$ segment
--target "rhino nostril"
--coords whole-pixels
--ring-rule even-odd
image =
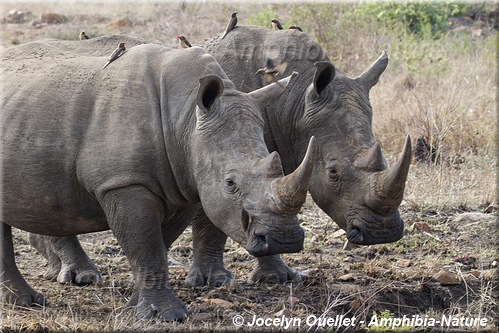
[[[244,208],[242,212],[242,216],[241,223],[242,221],[243,230],[246,232],[248,229],[250,223],[250,219],[251,219],[249,214],[248,213]]]
[[[348,232],[347,237],[348,241],[359,244],[362,243],[363,239],[363,236],[361,230],[357,228],[354,227]]]
[[[262,256],[267,255],[269,248],[269,246],[266,241],[266,237],[265,236],[257,235],[253,234],[248,241],[248,243],[246,247],[246,250],[251,254],[258,257],[258,256]]]

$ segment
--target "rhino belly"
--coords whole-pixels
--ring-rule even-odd
[[[36,233],[57,236],[66,236],[109,229],[105,217],[99,205],[83,187],[80,183],[77,176],[75,160],[76,151],[71,143],[62,136],[56,135],[49,131],[32,131],[26,132],[21,129],[15,130],[15,126],[11,124],[10,128],[4,131],[4,135],[2,139],[2,186],[3,222],[20,229]]]

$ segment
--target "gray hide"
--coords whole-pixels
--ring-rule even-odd
[[[223,231],[256,255],[264,255],[302,250],[304,236],[296,216],[305,199],[315,157],[315,139],[310,140],[310,149],[303,163],[290,175],[284,177],[278,153],[269,154],[264,142],[261,109],[269,99],[278,98],[291,78],[248,94],[237,91],[213,57],[198,48],[175,50],[152,44],[133,46],[105,69],[101,70],[109,55],[74,52],[79,46],[100,48],[99,40],[79,42],[34,42],[7,49],[2,54],[2,159],[3,163],[2,220],[2,276],[3,296],[9,302],[25,305],[46,303],[46,299],[27,284],[15,265],[11,226],[38,234],[74,239],[74,235],[111,229],[129,259],[135,282],[134,291],[129,305],[136,306],[140,318],[158,316],[165,321],[183,319],[187,313],[184,303],[175,296],[168,281],[167,248],[185,228],[202,203],[206,208],[205,213]]]
[[[250,91],[268,84],[262,76],[255,75],[258,69],[264,67],[269,57],[288,64],[285,76],[293,71],[300,73],[283,95],[265,108],[265,141],[270,150],[277,150],[281,155],[285,173],[291,172],[305,152],[309,135],[317,136],[319,144],[317,159],[309,189],[313,199],[341,228],[347,231],[347,237],[350,242],[358,244],[376,244],[396,241],[402,237],[404,224],[397,210],[402,198],[411,157],[411,145],[409,136],[405,141],[402,158],[388,170],[379,145],[375,141],[372,130],[372,110],[369,99],[369,92],[387,66],[388,58],[384,52],[365,72],[353,79],[340,74],[331,63],[320,46],[308,34],[293,30],[271,30],[259,27],[239,26],[222,40],[218,37],[204,43],[203,47],[216,58],[237,87],[243,91]],[[224,267],[222,258],[224,234],[208,223],[201,210],[193,221],[194,262],[186,281],[193,285],[213,284],[218,285],[230,282],[231,274]],[[251,279],[257,281],[284,282],[298,277],[295,271],[291,269],[277,256],[258,257],[258,265],[251,275]]]
[[[285,76],[295,70],[300,73],[282,96],[268,105],[264,112],[265,128],[265,141],[270,151],[276,150],[280,153],[285,173],[291,173],[305,154],[308,138],[315,134],[319,143],[319,151],[309,190],[314,200],[342,229],[346,230],[349,241],[359,244],[376,244],[396,241],[403,236],[403,222],[399,215],[398,208],[402,198],[411,155],[411,146],[409,136],[406,140],[402,157],[395,165],[388,169],[379,144],[375,142],[372,130],[372,110],[369,99],[369,91],[376,83],[388,64],[388,57],[384,52],[364,73],[353,79],[342,75],[331,63],[320,46],[308,34],[293,30],[276,31],[258,27],[238,26],[222,40],[217,36],[203,45],[210,54],[214,55],[236,86],[243,91],[248,91],[268,85],[263,76],[254,75],[258,69],[264,67],[268,57],[280,59],[288,64]],[[226,238],[225,234],[208,221],[201,209],[193,221],[194,261],[187,279],[188,283],[194,285],[220,285],[231,281],[231,273],[224,268],[223,251]],[[258,257],[258,265],[250,277],[253,281],[284,282],[299,276],[277,256]],[[77,263],[90,261],[85,255],[74,255],[78,260],[70,260],[67,251],[59,251],[58,257],[74,268],[60,271],[59,280],[70,281],[68,271],[74,275],[85,270],[86,265]],[[89,281],[98,278],[98,273],[90,268],[87,275],[81,273],[82,281]],[[55,276],[59,271],[56,260],[49,260],[54,271],[48,276]],[[79,248],[77,243],[66,248]],[[43,253],[48,246],[39,246]]]

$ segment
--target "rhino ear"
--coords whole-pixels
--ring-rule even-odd
[[[223,81],[217,76],[207,76],[200,79],[200,84],[197,97],[197,104],[200,110],[208,114],[211,110],[213,105],[220,95],[223,93],[224,89]]]
[[[315,62],[316,69],[313,80],[313,87],[315,92],[319,95],[323,92],[326,87],[331,83],[335,76],[336,71],[333,65],[329,62],[325,61]]]
[[[388,57],[385,51],[383,51],[376,61],[365,71],[359,76],[355,80],[361,84],[365,88],[367,92],[375,85],[376,85],[378,81],[380,76],[386,68],[388,64]]]
[[[271,100],[277,98],[284,92],[286,88],[289,84],[298,74],[297,72],[293,72],[292,74],[276,82],[253,91],[248,94],[256,103],[262,111]]]

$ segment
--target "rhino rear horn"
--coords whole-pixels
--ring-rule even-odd
[[[284,174],[283,171],[282,164],[280,156],[276,150],[266,157],[259,161],[255,168],[255,174],[260,175],[265,175],[271,177],[280,177]]]
[[[262,111],[266,107],[269,102],[278,97],[283,93],[289,84],[298,74],[298,72],[293,72],[292,74],[278,81],[253,91],[248,94],[255,102],[259,107]]]
[[[410,164],[411,164],[412,154],[411,138],[408,134],[403,151],[400,158],[393,166],[386,170],[378,172],[374,174],[375,179],[368,194],[367,203],[369,207],[383,214],[389,214],[395,212],[402,200]]]
[[[209,113],[213,105],[223,92],[224,90],[223,80],[219,77],[210,75],[200,79],[200,84],[197,96],[197,104],[200,110],[205,113]]]
[[[294,172],[281,178],[276,179],[272,184],[274,198],[279,207],[284,213],[295,214],[299,211],[306,200],[306,197],[315,162],[317,149],[317,140],[313,135],[309,142],[306,154],[302,162]]]
[[[388,64],[388,57],[385,51],[383,51],[376,61],[365,71],[358,77],[356,79],[368,92],[373,86],[377,84],[380,76],[386,68]]]
[[[386,162],[383,156],[379,143],[375,143],[370,149],[358,156],[354,162],[354,166],[360,170],[371,171],[375,172],[385,170],[387,167]]]

